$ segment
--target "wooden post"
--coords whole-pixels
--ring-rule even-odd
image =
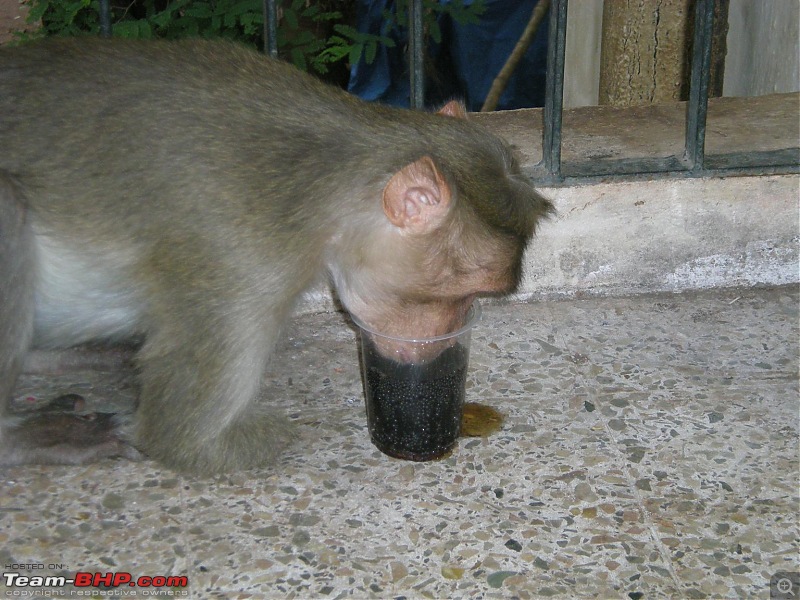
[[[599,99],[600,104],[627,106],[674,101],[686,98],[688,86],[688,50],[691,44],[691,24],[694,4],[692,0],[604,0]]]
[[[722,95],[725,65],[725,61],[727,54],[727,43],[726,43],[729,26],[728,16],[729,12],[730,0],[715,0],[714,21],[711,60],[709,92],[709,97],[721,97]]]
[[[599,95],[599,103],[616,106],[631,106],[688,99],[688,93],[695,0],[605,0],[603,8],[603,22]],[[726,48],[729,0],[715,0],[715,15],[712,51],[711,80],[709,90],[709,97],[721,96]]]

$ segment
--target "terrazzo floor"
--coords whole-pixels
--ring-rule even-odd
[[[473,336],[467,400],[493,406],[505,415],[504,428],[487,438],[464,438],[450,457],[431,463],[408,463],[381,455],[368,441],[354,332],[339,314],[306,315],[295,319],[266,378],[266,401],[279,402],[297,424],[301,439],[271,468],[212,479],[182,477],[151,462],[108,461],[85,467],[20,467],[0,470],[0,552],[5,572],[28,577],[81,572],[187,576],[188,588],[161,588],[163,596],[202,598],[796,598],[800,591],[798,468],[798,291],[797,287],[530,303],[488,304]],[[17,390],[18,402],[74,391],[107,408],[129,403],[135,392],[128,373],[71,372],[54,378],[26,377]],[[55,596],[144,597],[155,589],[125,587],[49,589]],[[20,597],[40,589],[10,585],[7,574],[1,583],[3,597]]]

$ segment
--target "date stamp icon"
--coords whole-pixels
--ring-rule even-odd
[[[788,572],[782,571],[776,573],[771,577],[770,584],[770,600],[800,600],[800,572]]]

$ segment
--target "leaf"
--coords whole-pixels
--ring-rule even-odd
[[[150,25],[147,21],[142,19],[143,20],[127,20],[116,23],[113,27],[113,33],[115,37],[118,37],[132,39],[147,39],[152,38],[152,30]]]
[[[150,19],[155,26],[159,28],[166,28],[177,19],[174,15],[177,3],[170,5],[162,11],[154,14]]]
[[[261,33],[263,24],[263,16],[249,13],[241,16],[240,21],[246,35],[253,35]]]
[[[293,9],[284,9],[283,16],[284,21],[289,29],[295,30],[299,28],[299,22],[297,14]]]
[[[351,40],[355,40],[361,37],[363,34],[352,27],[348,25],[342,24],[335,24],[333,27],[334,31],[338,32],[343,36]]]
[[[30,4],[30,10],[26,19],[26,23],[36,23],[40,21],[47,10],[50,6],[50,0],[42,0],[39,2]]]
[[[259,12],[259,13],[263,12],[260,2],[251,0],[241,0],[230,6],[229,12],[238,16],[243,15],[248,13]]]
[[[205,2],[193,2],[185,9],[183,14],[188,17],[201,18],[211,18],[214,13],[209,3]]]
[[[321,63],[333,63],[344,59],[349,55],[351,48],[351,44],[343,38],[334,35],[327,40],[327,44],[320,52],[317,58]]]
[[[295,46],[301,46],[310,44],[316,41],[316,38],[313,33],[307,30],[299,30],[296,34],[292,39],[292,44]]]
[[[331,12],[322,12],[313,16],[314,22],[330,22],[342,20],[344,17],[342,13],[337,11],[333,11]]]
[[[409,15],[408,8],[408,2],[404,0],[397,1],[397,3],[394,11],[385,16],[385,20],[396,22],[397,26],[404,28],[408,28],[408,19]]]
[[[199,35],[200,31],[200,27],[198,21],[194,19],[181,19],[181,25],[182,29],[185,36],[190,37]]]
[[[83,1],[77,1],[68,6],[64,20],[66,23],[70,23],[74,22],[77,15],[83,8],[85,8]]]
[[[297,48],[293,48],[290,52],[290,54],[293,64],[298,68],[304,71],[307,71],[307,64],[305,56],[301,49]]]
[[[363,50],[363,43],[355,43],[352,47],[349,53],[349,61],[351,65],[357,64],[362,54]]]
[[[378,45],[376,42],[372,41],[366,44],[365,49],[364,56],[366,64],[372,64],[376,57]]]
[[[315,71],[320,74],[327,74],[329,71],[324,61],[320,59],[321,54],[313,58],[311,65],[314,70]]]
[[[437,21],[434,20],[429,23],[429,33],[433,41],[438,44],[441,43],[442,37],[441,30]]]

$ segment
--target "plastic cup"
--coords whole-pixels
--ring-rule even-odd
[[[365,395],[368,428],[372,443],[382,452],[390,456],[406,460],[425,461],[436,459],[448,454],[455,446],[461,430],[471,331],[482,315],[480,305],[476,299],[467,313],[462,327],[450,334],[424,339],[404,339],[380,334],[354,318],[359,329],[361,344],[361,362]]]

